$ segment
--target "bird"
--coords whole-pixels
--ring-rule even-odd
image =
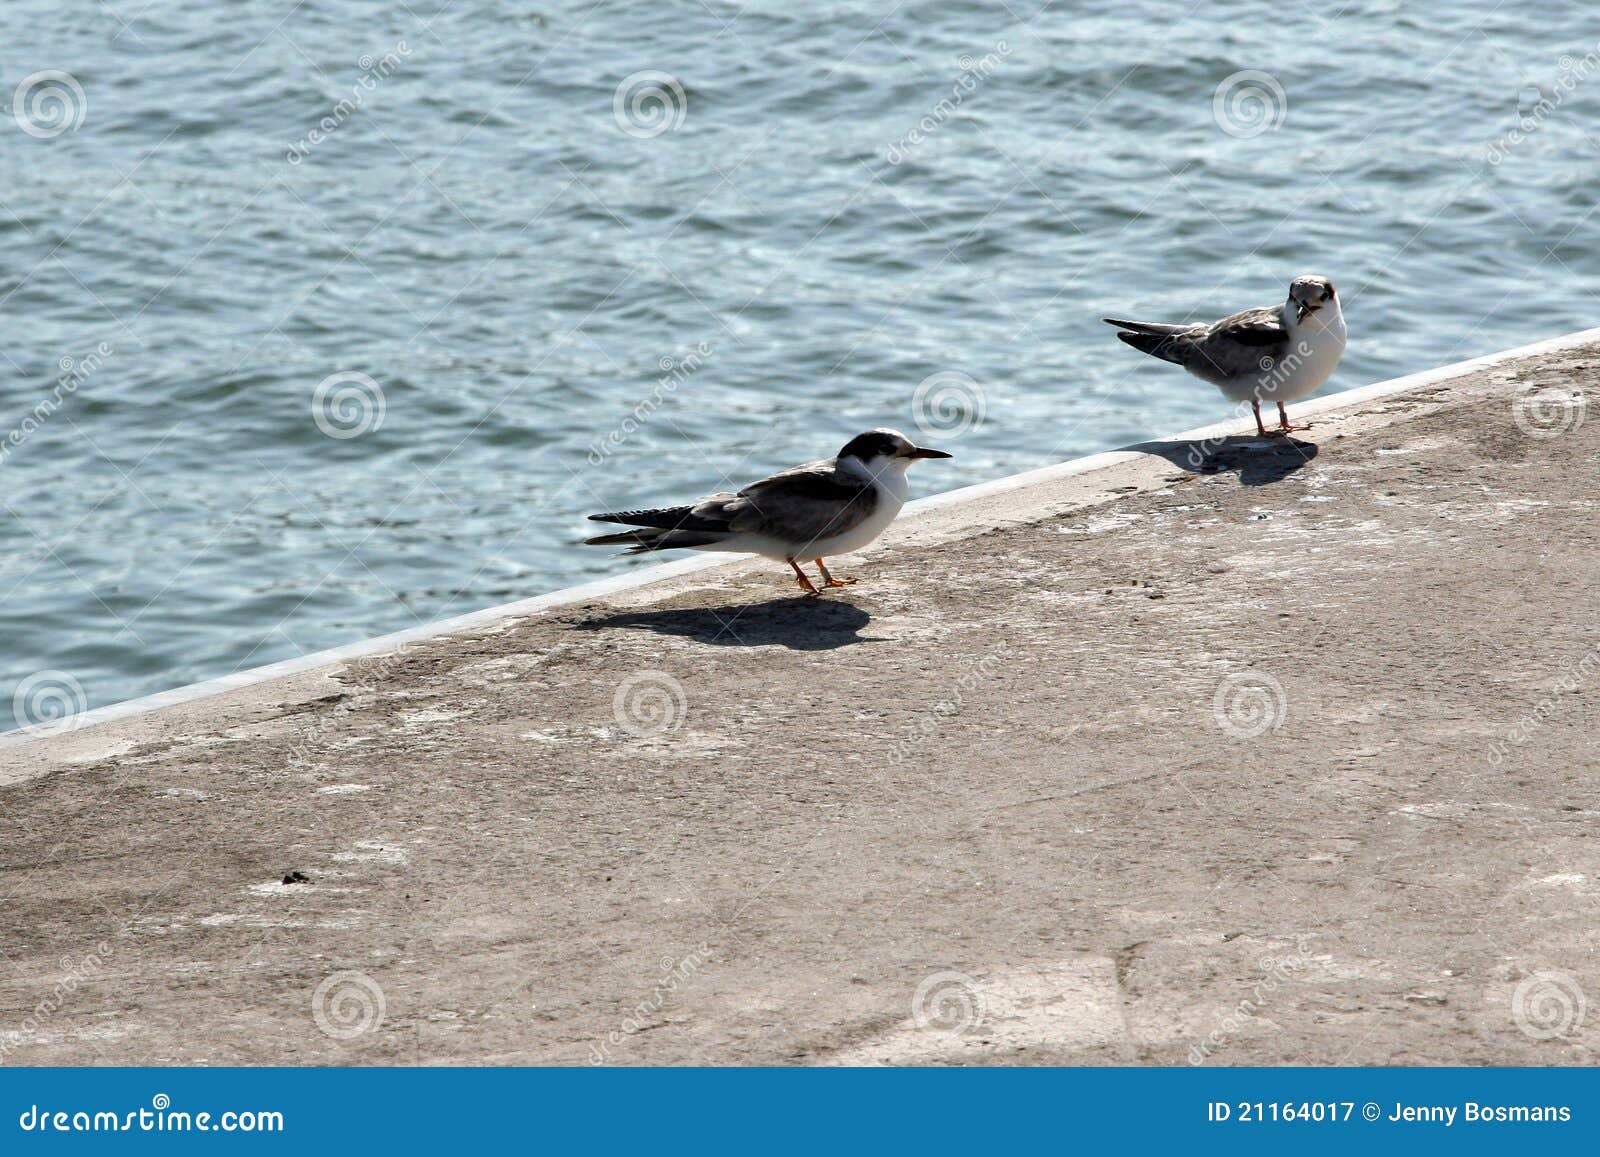
[[[1166,324],[1105,318],[1106,323],[1119,327],[1118,338],[1137,349],[1186,368],[1190,373],[1219,387],[1230,402],[1250,402],[1260,436],[1282,436],[1311,427],[1291,425],[1284,404],[1310,396],[1330,378],[1346,346],[1346,328],[1335,286],[1325,277],[1305,274],[1292,280],[1286,302],[1278,306],[1245,310],[1209,324]],[[1260,407],[1263,400],[1276,402],[1281,425],[1270,431],[1262,425]]]
[[[751,553],[789,564],[807,598],[821,594],[799,564],[814,561],[825,589],[854,585],[855,578],[836,578],[826,569],[825,558],[861,549],[877,538],[899,513],[908,496],[907,470],[915,460],[952,458],[946,451],[918,446],[897,430],[881,428],[861,433],[845,444],[834,458],[807,463],[764,478],[735,493],[719,492],[685,505],[591,514],[589,520],[625,524],[632,529],[585,539],[585,545],[626,545],[628,555],[679,548]]]

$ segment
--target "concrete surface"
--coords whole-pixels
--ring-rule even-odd
[[[31,1063],[1462,1063],[1594,1064],[1600,1016],[1600,807],[1594,750],[1599,422],[1584,423],[1577,393],[1600,385],[1600,338],[1592,334],[1519,356],[1319,402],[1316,428],[1299,442],[1171,441],[932,504],[839,568],[862,582],[819,603],[802,599],[770,563],[716,563],[525,616],[485,615],[452,635],[387,643],[366,655],[0,748],[0,1063]]]

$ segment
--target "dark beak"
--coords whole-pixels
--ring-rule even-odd
[[[926,448],[916,448],[908,455],[913,459],[947,459],[953,457],[950,453],[934,449]]]
[[[1314,307],[1307,302],[1297,300],[1295,304],[1297,321],[1304,321],[1307,316],[1314,311]]]

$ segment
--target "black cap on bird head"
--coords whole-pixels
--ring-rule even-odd
[[[912,460],[924,458],[950,458],[951,454],[941,451],[918,447],[897,430],[881,428],[858,434],[839,451],[838,458],[854,458],[862,462],[868,462],[879,458]]]

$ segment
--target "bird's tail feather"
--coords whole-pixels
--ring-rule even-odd
[[[1178,345],[1174,339],[1177,334],[1170,332],[1154,332],[1143,330],[1130,331],[1124,330],[1118,333],[1119,339],[1140,351],[1170,362],[1181,364],[1182,360]],[[1163,327],[1175,329],[1178,327]]]
[[[602,513],[588,516],[590,521],[613,522],[637,526],[673,530],[712,531],[726,531],[729,527],[726,518],[696,512],[695,505],[678,506]]]
[[[643,528],[593,537],[585,540],[585,545],[625,545],[630,548],[623,553],[630,555],[677,548],[690,548],[712,545],[722,541],[722,534],[687,530]]]

